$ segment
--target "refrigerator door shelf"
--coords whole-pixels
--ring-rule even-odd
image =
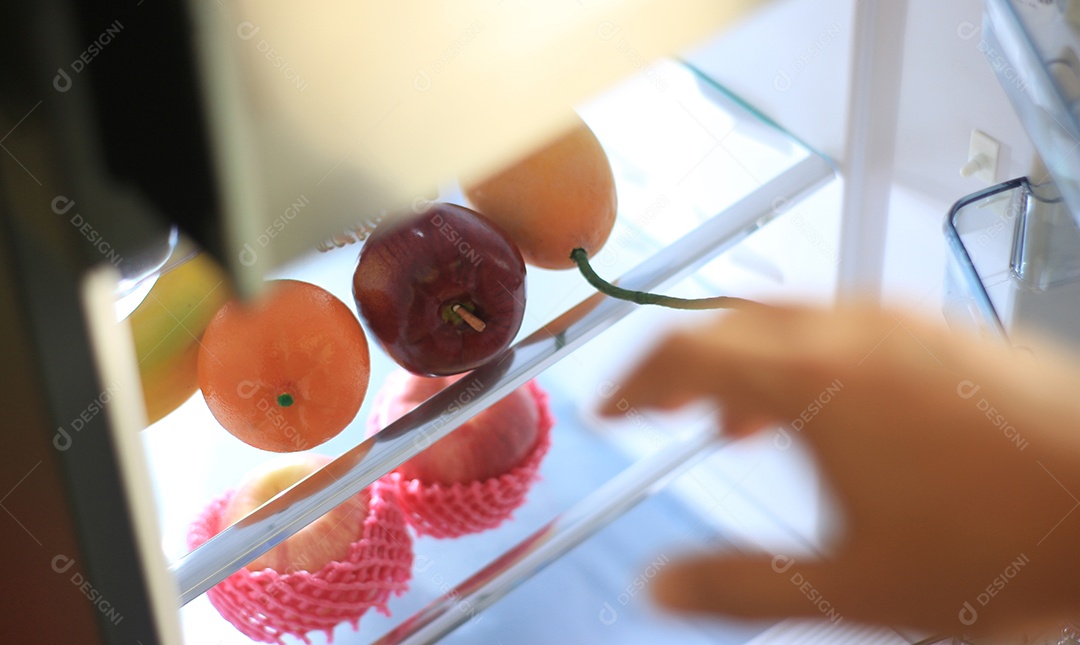
[[[1076,10],[1068,3],[1032,2],[1028,0],[987,0],[982,35],[979,45],[1058,187],[1075,218],[1080,212],[1080,176],[1074,155],[1080,142],[1080,35],[1075,22]]]
[[[1073,346],[1080,346],[1080,333],[1075,322],[1080,318],[1080,230],[1051,184],[1033,185],[1021,177],[963,198],[954,206],[945,222],[945,232],[951,252],[947,269],[945,315],[951,325],[978,329],[1003,339],[1027,333],[1039,334]]]

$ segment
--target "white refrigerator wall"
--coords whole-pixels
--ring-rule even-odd
[[[988,48],[981,36],[983,0],[910,0],[902,82],[896,173],[896,182],[937,201],[950,204],[965,195],[986,187],[986,183],[974,178],[962,178],[958,170],[967,160],[971,129],[977,128],[1004,144],[994,183],[1029,174],[1034,156],[1033,147],[997,79],[984,51]]]
[[[996,178],[997,182],[1029,173],[1034,151],[987,59],[981,35],[983,0],[909,0],[903,59],[895,172],[895,182],[938,202],[950,203],[985,186],[979,179],[961,177],[958,170],[966,163],[971,130],[978,128],[1004,144]],[[835,159],[843,169],[848,117],[847,110],[855,2],[851,0],[777,0],[733,30],[696,51],[690,59],[815,148]]]
[[[874,258],[881,257],[882,294],[887,301],[900,301],[932,313],[939,312],[946,251],[941,226],[949,207],[960,198],[988,186],[984,180],[959,175],[968,158],[972,129],[979,129],[1002,143],[994,183],[1031,173],[1035,156],[1033,147],[988,62],[982,34],[983,0],[908,0],[901,66],[894,165],[889,200],[879,199],[880,208],[849,207],[840,230],[862,232],[868,246],[855,261],[847,253],[841,261],[840,274],[871,275],[877,271]],[[859,2],[878,2],[883,0],[776,0],[732,31],[712,41],[690,56],[691,60],[802,139],[836,161],[843,180],[852,177],[848,163],[851,84],[856,15]],[[819,223],[823,235],[836,235],[835,230],[820,224],[828,216],[807,213],[806,220]],[[844,210],[842,198],[818,207]],[[872,233],[885,226],[884,248]],[[870,97],[870,104],[883,101],[889,97]],[[829,242],[848,250],[838,238]]]

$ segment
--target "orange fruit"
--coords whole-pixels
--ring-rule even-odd
[[[198,381],[207,403],[216,420],[233,435],[256,448],[277,452],[293,452],[312,448],[339,434],[355,417],[366,394],[370,372],[370,358],[366,336],[351,309],[333,295],[318,286],[294,280],[280,280],[268,285],[267,293],[256,302],[244,303],[234,300],[224,306],[211,321],[202,338],[198,362]]]
[[[583,248],[591,258],[602,248],[614,227],[617,205],[614,177],[607,155],[595,135],[579,117],[577,125],[559,138],[484,181],[464,188],[466,196],[479,212],[505,231],[518,246],[526,263],[546,269],[568,269],[577,266],[569,257],[574,248]]]

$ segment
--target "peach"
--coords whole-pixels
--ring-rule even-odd
[[[584,248],[589,256],[593,256],[603,247],[614,225],[617,208],[617,200],[613,172],[606,154],[594,132],[576,116],[577,125],[554,141],[483,181],[465,188],[465,194],[478,211],[505,231],[517,244],[527,264],[548,269],[566,269],[576,267],[569,255],[574,248]]]

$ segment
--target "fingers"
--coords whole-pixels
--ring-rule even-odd
[[[706,397],[722,405],[728,433],[738,437],[774,423],[794,421],[811,406],[821,409],[820,396],[843,383],[864,385],[857,396],[849,389],[844,413],[849,420],[895,401],[895,385],[925,386],[946,357],[938,337],[914,320],[905,322],[886,311],[865,306],[830,310],[789,307],[759,307],[731,313],[692,329],[675,332],[660,342],[621,382],[620,397],[607,400],[598,412],[611,416],[630,407],[669,410]],[[829,408],[830,415],[841,412],[841,408]]]
[[[653,348],[623,380],[621,395],[634,405],[664,409],[674,409],[705,395],[716,394],[720,380],[732,380],[732,369],[741,370],[740,378],[745,379],[752,365],[744,360],[734,362],[733,349],[739,345],[745,350],[755,340],[739,330],[731,319],[752,315],[745,313],[735,313],[720,319],[715,319],[694,328],[671,333]],[[601,410],[602,414],[616,414],[615,401],[608,401]],[[764,349],[759,347],[754,353],[761,355]]]
[[[659,574],[653,584],[653,595],[659,604],[671,610],[690,613],[727,615],[753,619],[788,617],[812,617],[838,621],[843,615],[842,585],[835,565],[824,561],[798,560],[785,556],[754,555],[693,558],[669,565]]]
[[[814,378],[791,369],[794,361],[792,328],[798,326],[800,318],[796,310],[761,307],[730,314],[695,328],[673,333],[659,343],[623,380],[618,397],[607,399],[599,410],[601,415],[614,416],[629,406],[667,410],[674,409],[701,398],[714,398],[723,404],[725,420],[735,425],[724,427],[729,434],[746,434],[770,423],[788,419],[806,399],[813,386],[808,382]]]
[[[720,367],[716,361],[717,357],[702,351],[700,332],[685,332],[670,335],[659,343],[632,371],[623,381],[620,390],[621,397],[636,406],[664,409],[675,409],[709,393],[713,386],[714,371]],[[620,399],[608,398],[599,410],[602,415],[613,416],[619,413]]]
[[[733,438],[740,438],[749,436],[763,430],[774,429],[786,420],[775,414],[767,414],[759,408],[747,408],[744,401],[744,405],[729,405],[724,408],[722,415],[722,428],[726,436]]]

